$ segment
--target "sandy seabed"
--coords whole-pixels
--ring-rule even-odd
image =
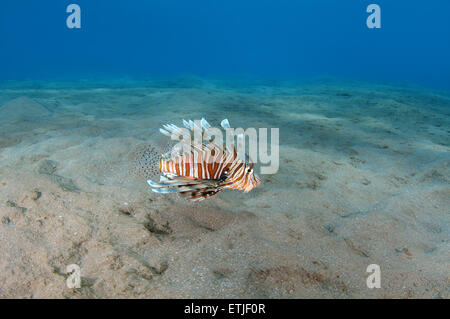
[[[450,274],[449,224],[450,200],[450,93],[422,89],[332,81],[244,83],[230,80],[179,79],[174,81],[120,82],[61,82],[57,83],[7,82],[0,86],[0,297],[49,298],[327,298],[449,298]],[[234,127],[280,127],[280,168],[277,174],[262,176],[263,185],[249,193],[226,191],[200,203],[187,202],[172,195],[161,195],[150,192],[144,178],[132,174],[130,154],[141,143],[160,144],[161,135],[157,129],[164,123],[181,124],[181,119],[198,119],[203,117],[216,126],[226,117]],[[71,264],[80,265],[82,278],[81,289],[68,289],[66,267]],[[369,289],[366,284],[368,264],[379,264],[381,271],[381,288]]]

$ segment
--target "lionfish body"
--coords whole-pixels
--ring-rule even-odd
[[[159,182],[148,180],[148,184],[152,187],[152,191],[159,193],[179,193],[181,197],[191,200],[202,200],[215,195],[222,190],[227,189],[241,190],[247,192],[260,185],[260,180],[253,170],[254,163],[248,163],[240,159],[235,148],[230,150],[223,146],[212,142],[207,144],[189,143],[188,151],[171,152],[163,155],[159,162],[159,167],[161,175]],[[182,131],[176,125],[163,125],[164,129],[159,129],[162,133],[168,136],[182,136]],[[211,126],[202,118],[200,132],[204,132]],[[193,131],[196,124],[191,121],[182,121],[189,130]],[[229,128],[228,119],[221,122],[223,128]]]

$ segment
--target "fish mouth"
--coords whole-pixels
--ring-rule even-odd
[[[245,187],[244,192],[247,193],[251,191],[253,189],[259,186],[260,186],[261,182],[261,181],[258,177],[254,177],[252,181],[249,185]]]
[[[255,180],[254,184],[254,188],[259,187],[261,184],[261,179],[257,176],[255,176],[254,179]]]
[[[250,185],[248,186],[244,189],[245,194],[246,193],[247,193],[251,191],[254,187],[253,185]]]

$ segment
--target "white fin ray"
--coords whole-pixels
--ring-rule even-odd
[[[167,131],[161,128],[159,130],[162,134],[166,136],[171,137],[171,136],[170,132]]]
[[[222,128],[227,129],[225,128],[230,128],[230,125],[228,119],[225,119],[221,121],[221,124]]]
[[[204,130],[205,131],[212,126],[203,118],[201,120],[202,127]]]
[[[193,128],[193,126],[191,126],[190,122],[187,121],[183,119],[183,124],[187,129],[192,130]]]
[[[206,132],[211,126],[206,120],[205,118],[202,118],[200,122],[200,126],[195,123],[194,121],[190,120],[187,121],[183,119],[182,121],[185,128],[190,130],[192,134],[195,130],[201,130],[202,134]],[[163,134],[170,137],[174,135],[178,137],[183,137],[184,133],[183,129],[182,129],[177,126],[173,124],[162,124],[163,128],[158,130]],[[230,127],[228,119],[221,120],[221,127],[225,129]],[[205,144],[202,140],[202,144],[205,145]]]

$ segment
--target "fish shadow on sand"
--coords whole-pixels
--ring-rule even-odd
[[[50,160],[43,160],[39,165],[37,169],[39,174],[41,174],[45,176],[60,187],[63,191],[80,193],[81,189],[75,184],[71,178],[69,178],[55,174],[57,170],[57,162]]]

